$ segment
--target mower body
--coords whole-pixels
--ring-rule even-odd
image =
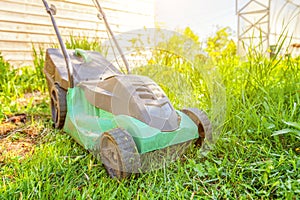
[[[54,114],[61,114],[63,119],[58,119],[57,128],[62,128],[85,148],[93,152],[98,152],[101,147],[100,139],[103,133],[119,128],[128,132],[133,139],[139,154],[143,154],[149,152],[165,148],[173,145],[187,142],[198,138],[199,134],[198,125],[186,114],[180,111],[175,110],[167,96],[155,82],[149,78],[144,76],[122,74],[118,69],[97,52],[91,51],[81,51],[80,55],[74,50],[67,50],[72,62],[73,72],[74,87],[70,89],[66,66],[64,57],[59,49],[48,49],[46,53],[46,59],[44,71],[46,76],[51,97],[53,90],[60,90],[62,95],[57,97],[62,99],[65,94],[65,100],[57,101],[62,105],[60,110],[54,112]]]

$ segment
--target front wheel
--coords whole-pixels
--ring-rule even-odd
[[[198,139],[196,142],[197,147],[198,145],[200,146],[203,144],[205,137],[207,141],[212,142],[212,126],[208,117],[205,112],[196,108],[187,108],[180,110],[185,114],[197,125],[198,129],[199,138]]]
[[[112,130],[108,132],[103,133],[100,139],[100,152],[101,160],[105,167],[110,177],[120,179],[125,178],[129,176],[133,173],[138,173],[140,166],[140,156],[137,149],[134,141],[131,135],[126,131],[122,129],[118,128]]]

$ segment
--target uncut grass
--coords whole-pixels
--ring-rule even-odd
[[[227,198],[232,199],[272,199],[276,198],[289,199],[296,199],[300,192],[300,164],[299,155],[295,149],[300,146],[297,138],[290,134],[271,136],[274,131],[282,129],[286,127],[283,121],[299,122],[299,59],[283,58],[268,59],[264,57],[252,57],[248,61],[242,62],[235,58],[219,60],[217,64],[225,85],[227,94],[227,106],[226,119],[222,133],[214,148],[204,158],[199,149],[191,147],[184,158],[158,170],[120,181],[109,178],[101,164],[70,137],[62,132],[52,129],[49,114],[44,118],[44,126],[47,131],[36,147],[33,155],[22,160],[18,158],[7,158],[1,164],[0,199],[17,199],[21,197],[25,199],[116,199],[190,199],[194,198],[217,199]],[[48,107],[38,108],[38,112],[50,113]],[[177,102],[176,96],[170,96],[171,100]],[[4,107],[10,107],[10,103],[5,102]],[[12,111],[25,109],[21,107]],[[17,82],[14,87],[19,87]],[[272,70],[268,69],[273,66]]]

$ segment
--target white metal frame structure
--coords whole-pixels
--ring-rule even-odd
[[[238,25],[237,29],[238,39],[238,54],[243,55],[245,51],[251,48],[255,48],[259,47],[263,49],[260,50],[266,51],[269,46],[270,26],[270,6],[271,0],[236,0],[236,13],[238,17]]]
[[[289,54],[293,56],[300,56],[300,0],[236,0],[236,12],[238,19],[237,36],[238,34],[238,51],[239,55],[245,55],[245,52],[249,50],[249,48],[258,50],[262,52],[274,51],[279,46],[281,46],[280,52],[283,54]],[[279,45],[283,40],[285,40],[283,46]]]

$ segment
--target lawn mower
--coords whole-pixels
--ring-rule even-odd
[[[212,126],[207,116],[204,112],[194,108],[175,110],[172,104],[159,85],[148,77],[130,74],[129,65],[109,26],[104,13],[98,1],[93,1],[99,13],[100,18],[104,20],[106,27],[126,66],[127,73],[123,73],[98,52],[78,49],[66,49],[65,45],[60,34],[54,18],[56,11],[55,5],[49,6],[46,0],[42,0],[47,12],[50,16],[55,31],[61,48],[48,48],[46,52],[44,71],[47,81],[51,102],[51,114],[55,129],[62,129],[69,134],[81,145],[100,159],[109,175],[119,179],[127,177],[133,173],[140,173],[145,166],[149,168],[149,163],[145,164],[149,154],[165,157],[161,152],[167,151],[174,155],[176,151],[168,151],[173,148],[178,149],[192,142],[202,143],[205,137],[212,137]]]

